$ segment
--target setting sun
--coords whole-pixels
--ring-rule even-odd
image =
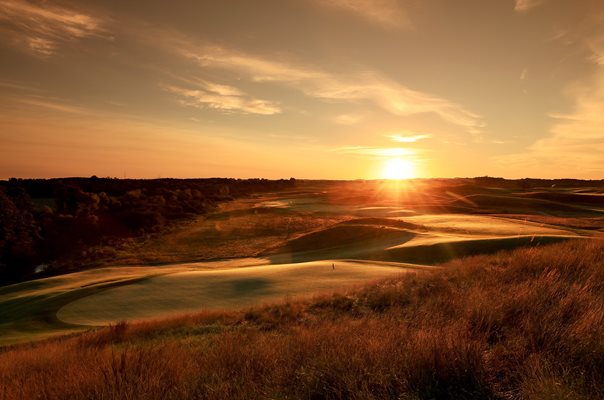
[[[382,178],[385,179],[399,180],[400,179],[410,179],[415,177],[415,172],[413,163],[408,160],[404,160],[400,158],[392,158],[385,161],[382,171]]]

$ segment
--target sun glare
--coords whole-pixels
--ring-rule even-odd
[[[392,158],[385,161],[382,171],[382,178],[385,179],[395,180],[406,179],[410,179],[415,177],[414,164],[408,160],[406,160],[399,158]]]

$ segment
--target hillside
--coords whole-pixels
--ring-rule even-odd
[[[442,263],[461,257],[492,253],[524,246],[534,247],[562,241],[604,237],[604,221],[601,203],[594,203],[569,213],[561,212],[560,208],[525,210],[521,213],[512,212],[512,205],[524,204],[523,194],[548,193],[555,197],[581,190],[582,196],[598,197],[596,188],[588,189],[578,184],[572,188],[554,188],[518,192],[517,188],[470,185],[468,180],[430,180],[401,183],[384,182],[258,181],[238,181],[234,188],[259,190],[228,201],[222,199],[213,210],[170,223],[149,233],[91,246],[85,251],[77,244],[65,247],[77,262],[72,271],[49,270],[32,275],[31,280],[0,287],[0,346],[39,340],[63,334],[72,334],[119,321],[162,317],[187,312],[230,310],[261,305],[265,303],[341,290],[375,280],[410,272],[414,273],[442,268]],[[114,197],[136,184],[146,186],[149,195],[155,185],[170,184],[183,195],[189,189],[178,189],[179,185],[199,185],[206,181],[128,181],[100,180],[77,180],[85,190],[104,189]],[[483,208],[470,209],[470,205],[450,206],[462,199],[469,201],[481,193],[498,194],[502,204],[487,214]],[[49,236],[70,244],[79,231],[74,230],[62,237],[59,231]],[[108,255],[92,264],[83,263],[86,256],[99,251]],[[38,186],[49,182],[35,181],[29,191],[35,195]],[[164,211],[179,204],[166,202]],[[276,184],[288,187],[269,191]],[[144,203],[151,198],[143,196],[140,200]],[[22,264],[12,264],[16,271]]]
[[[35,398],[134,398],[157,399],[184,398],[222,399],[277,398],[300,399],[448,399],[490,398],[495,399],[591,399],[604,397],[604,244],[597,240],[576,240],[568,242],[454,260],[435,273],[407,274],[333,294],[230,312],[209,312],[131,324],[119,324],[77,336],[5,349],[0,356],[0,399]]]

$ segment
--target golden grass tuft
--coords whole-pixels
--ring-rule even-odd
[[[199,399],[239,399],[262,398],[313,399],[577,399],[604,398],[604,243],[580,240],[452,261],[442,271],[404,276],[346,292],[295,302],[287,302],[239,312],[196,314],[146,322],[118,325],[74,337],[6,349],[0,355],[0,399],[44,398]]]

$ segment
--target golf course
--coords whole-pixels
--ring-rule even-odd
[[[535,247],[557,242],[604,237],[604,194],[596,190],[546,189],[529,193],[457,183],[429,184],[418,182],[394,188],[393,183],[321,182],[307,181],[290,190],[248,196],[225,203],[212,213],[180,224],[128,247],[121,248],[105,264],[75,272],[0,287],[0,344],[7,345],[43,339],[59,335],[80,332],[124,321],[136,321],[211,310],[236,310],[345,290],[382,279],[439,270],[442,263],[457,258],[528,246]]]

